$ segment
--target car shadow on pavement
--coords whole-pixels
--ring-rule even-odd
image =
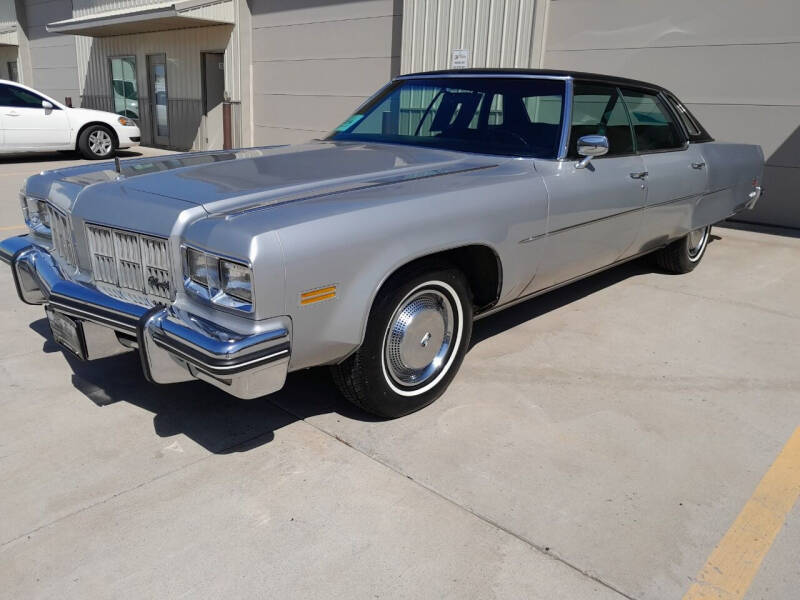
[[[629,278],[654,272],[655,268],[649,262],[646,256],[626,263],[533,298],[476,321],[474,325],[470,348],[474,347],[483,341],[507,330],[578,300]]]
[[[62,351],[73,372],[72,385],[99,407],[126,402],[152,413],[155,433],[163,438],[182,433],[212,453],[221,454],[247,451],[272,441],[277,430],[299,420],[322,414],[336,413],[343,418],[370,422],[380,420],[348,403],[338,392],[327,368],[314,368],[290,374],[283,389],[271,395],[252,400],[240,400],[200,381],[168,385],[149,384],[144,378],[137,353],[130,352],[103,359],[86,362],[61,349],[53,340],[47,320],[43,318],[31,323],[30,328],[46,339],[42,350],[47,353]],[[636,260],[519,304],[475,322],[471,348],[486,339],[629,278],[653,272],[646,261]]]
[[[292,423],[315,415],[335,412],[347,419],[370,421],[377,419],[351,405],[338,394],[327,368],[316,368],[290,374],[283,389],[269,396],[251,400],[238,399],[203,382],[191,382],[168,385],[151,384],[144,379],[137,353],[131,352],[89,362],[82,361],[54,343],[46,318],[31,323],[30,328],[45,339],[42,351],[49,353],[61,351],[72,370],[72,385],[99,407],[106,407],[123,401],[152,413],[155,433],[164,438],[183,434],[212,453],[225,454],[246,451],[273,441],[275,431]]]

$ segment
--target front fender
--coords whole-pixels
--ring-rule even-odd
[[[339,202],[361,206],[361,210],[346,210],[281,228],[278,232],[286,261],[286,312],[294,323],[294,347],[291,370],[340,361],[362,344],[371,307],[381,287],[392,274],[405,265],[422,257],[469,245],[481,245],[490,248],[503,264],[503,294],[516,289],[529,273],[530,263],[524,258],[529,246],[518,243],[538,228],[543,230],[546,217],[546,192],[535,185],[540,180],[527,173],[522,178],[519,168],[514,175],[499,173],[493,177],[482,176],[471,181],[450,181],[446,191],[442,191],[440,182],[415,185],[412,198],[409,190],[393,190],[386,193],[397,195],[394,201],[370,202],[366,200],[367,191],[350,194]],[[311,303],[302,302],[316,291],[335,287],[335,292],[320,293],[325,299]]]

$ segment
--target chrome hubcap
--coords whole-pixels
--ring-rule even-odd
[[[113,146],[110,135],[105,130],[94,130],[89,136],[89,146],[92,152],[98,155],[104,155],[109,154]]]
[[[690,232],[688,235],[688,250],[690,259],[696,259],[702,252],[707,242],[710,229],[710,227],[704,227]]]
[[[389,322],[384,344],[384,357],[388,373],[395,382],[406,387],[418,385],[434,377],[444,366],[452,344],[454,327],[454,316],[452,303],[443,293],[432,289],[420,289],[404,300],[397,309]]]

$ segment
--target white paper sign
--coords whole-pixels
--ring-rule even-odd
[[[451,64],[451,68],[469,68],[470,51],[467,49],[452,49]]]

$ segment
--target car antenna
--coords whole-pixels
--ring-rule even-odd
[[[114,156],[114,159],[115,169],[118,174],[118,178],[122,178],[121,170],[121,166],[120,161],[118,156]]]

